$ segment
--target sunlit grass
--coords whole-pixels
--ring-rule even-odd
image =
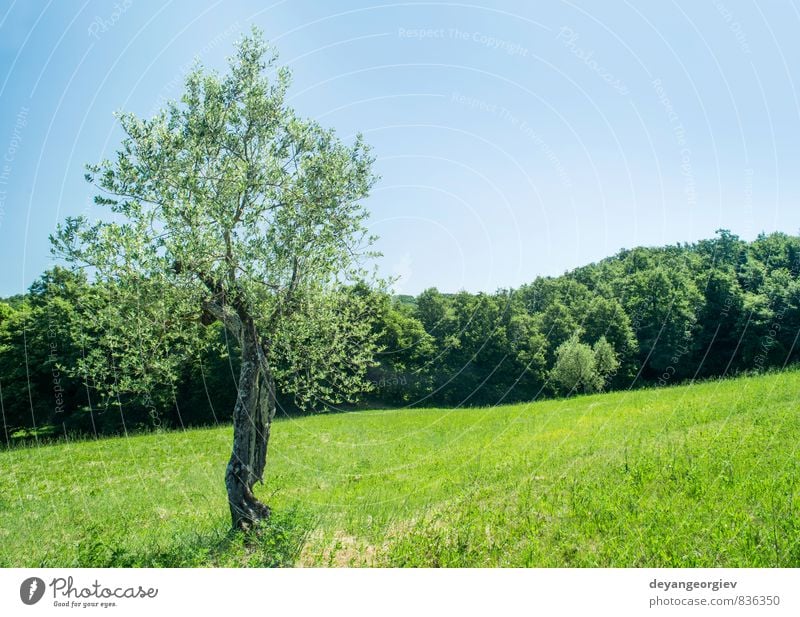
[[[274,428],[268,456],[267,481],[258,494],[275,509],[273,520],[254,538],[231,534],[222,479],[231,441],[230,427],[49,445],[0,452],[0,566],[402,565],[428,566],[800,566],[800,372],[789,372],[759,377],[492,408],[371,411],[280,420]]]

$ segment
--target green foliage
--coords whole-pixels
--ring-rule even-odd
[[[347,286],[366,277],[362,265],[372,239],[366,235],[367,212],[362,203],[374,182],[371,154],[360,135],[348,146],[316,122],[298,117],[285,101],[291,78],[287,69],[276,65],[276,57],[257,30],[240,41],[225,76],[196,66],[186,78],[184,95],[149,120],[125,112],[118,117],[125,136],[116,157],[88,167],[86,177],[99,191],[95,201],[110,214],[93,223],[84,217],[68,218],[52,238],[54,252],[77,267],[91,267],[97,284],[82,305],[86,328],[77,336],[87,353],[78,359],[74,372],[84,374],[105,407],[129,399],[150,409],[151,416],[177,398],[183,367],[207,353],[208,337],[203,328],[216,320],[222,322],[231,338],[241,345],[243,337],[255,340],[281,390],[305,408],[322,407],[351,399],[369,385],[363,378],[376,349],[366,305],[358,294],[348,294]]]
[[[543,387],[547,342],[536,319],[525,313],[521,303],[508,293],[470,295],[464,292],[447,297],[435,290],[428,290],[419,296],[414,314],[433,338],[436,352],[429,363],[433,381],[432,392],[424,398],[448,405],[498,404],[507,398],[535,398]]]
[[[685,354],[691,342],[692,331],[696,322],[695,308],[699,302],[699,294],[694,283],[686,271],[663,264],[654,265],[638,271],[624,281],[624,295],[628,312],[637,317],[641,325],[637,334],[640,349],[649,351],[645,371],[654,376],[677,363],[673,359],[679,353]],[[685,376],[684,364],[680,374]]]
[[[77,318],[78,306],[90,289],[83,274],[74,274],[62,268],[56,268],[44,274],[31,288],[31,293],[24,301],[16,303],[16,308],[0,302],[0,386],[2,392],[5,432],[10,435],[19,430],[27,431],[41,427],[56,427],[57,431],[82,429],[91,432],[91,424],[81,413],[89,402],[81,380],[70,375],[68,368],[78,363],[82,351],[72,328]]]
[[[431,363],[435,361],[435,347],[434,338],[427,333],[421,321],[413,315],[413,307],[410,303],[394,300],[386,294],[379,294],[375,298],[377,313],[372,325],[378,337],[378,343],[381,350],[376,356],[376,365],[369,370],[369,379],[379,393],[380,402],[397,405],[402,405],[416,402],[430,392],[432,381],[430,369]]]
[[[601,389],[616,372],[620,368],[620,363],[618,356],[612,344],[606,340],[605,336],[601,336],[595,343],[592,348],[594,356],[596,369],[599,376],[602,380]]]
[[[487,405],[535,399],[563,392],[560,381],[547,379],[556,364],[556,349],[577,332],[581,343],[595,348],[602,337],[610,344],[620,366],[601,375],[605,389],[674,384],[686,379],[762,371],[800,361],[800,287],[797,237],[774,233],[747,244],[726,231],[720,237],[688,246],[634,249],[555,278],[541,278],[516,290],[501,290],[493,294],[445,294],[430,288],[416,297],[391,298],[384,290],[359,285],[330,287],[305,304],[302,312],[275,325],[275,371],[280,375],[279,398],[285,413],[296,411],[295,397],[308,408],[338,405],[337,400],[361,398],[374,406]],[[81,276],[57,269],[44,274],[27,295],[0,304],[0,387],[10,436],[68,432],[113,433],[128,429],[154,426],[153,409],[163,428],[227,421],[238,375],[238,341],[218,323],[203,328],[199,322],[177,322],[179,296],[160,292],[157,281],[141,282],[126,295],[139,304],[100,302],[120,290],[88,284]],[[55,325],[65,396],[64,414],[54,414],[49,327]],[[129,392],[113,397],[113,380],[124,376],[150,382],[149,393]],[[120,322],[136,333],[124,339],[114,324]],[[93,362],[92,371],[70,369]],[[172,354],[163,355],[165,341]]]
[[[558,346],[555,355],[555,364],[551,372],[551,377],[560,387],[562,391],[568,394],[576,392],[591,393],[599,391],[603,386],[604,378],[599,369],[596,354],[590,346],[580,342],[577,334]],[[598,348],[603,361],[608,363],[607,349],[610,346],[606,343]],[[606,366],[609,374],[613,369]],[[615,360],[612,348],[611,353]]]

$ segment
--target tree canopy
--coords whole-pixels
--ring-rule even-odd
[[[580,342],[620,364],[605,375],[604,389],[674,384],[684,380],[779,368],[800,360],[797,337],[800,330],[800,237],[783,234],[764,235],[749,243],[723,231],[718,238],[675,247],[633,249],[554,278],[541,278],[516,290],[502,290],[492,294],[445,294],[432,289],[413,297],[392,297],[384,291],[355,286],[328,299],[327,310],[334,312],[346,304],[349,318],[370,329],[374,347],[363,379],[351,384],[370,405],[490,405],[558,394],[563,391],[552,375],[557,348],[576,334]],[[218,323],[202,328],[187,362],[173,364],[173,381],[153,383],[149,397],[123,390],[104,404],[104,384],[84,372],[60,371],[64,412],[56,413],[52,368],[78,366],[109,345],[103,342],[105,317],[93,309],[103,291],[80,274],[58,269],[46,273],[24,297],[0,303],[0,389],[9,434],[36,426],[58,432],[120,432],[124,415],[128,427],[153,426],[152,408],[164,427],[230,420],[240,361],[239,342]],[[280,359],[276,362],[278,404],[288,413],[300,410],[292,390],[302,388],[302,372],[291,368],[310,358]],[[141,294],[144,314],[162,314],[164,307]],[[661,297],[646,281],[670,282],[671,296]],[[336,408],[335,389],[316,401],[318,408]],[[56,349],[50,349],[52,324],[57,325]],[[352,379],[353,372],[342,371],[340,379]],[[656,267],[661,268],[645,278],[641,273]],[[319,326],[311,323],[306,336]]]

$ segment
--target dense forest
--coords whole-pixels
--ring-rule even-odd
[[[491,294],[461,292],[449,295],[430,288],[417,296],[395,296],[356,286],[348,291],[369,299],[371,326],[379,336],[380,348],[368,373],[370,389],[346,406],[486,406],[582,392],[670,385],[690,380],[780,368],[800,360],[797,341],[800,330],[800,237],[774,232],[747,243],[725,229],[713,239],[659,248],[635,248],[556,277],[541,277],[517,289],[503,289]],[[218,322],[206,328],[206,337],[176,381],[154,383],[148,395],[107,396],[103,384],[76,369],[99,335],[92,320],[93,285],[84,274],[55,266],[34,283],[27,294],[0,300],[0,399],[6,444],[16,437],[49,434],[108,434],[155,427],[176,428],[229,421],[236,395],[238,352]],[[280,415],[308,411],[279,388]],[[163,345],[182,345],[179,335]]]

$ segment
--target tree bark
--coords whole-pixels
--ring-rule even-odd
[[[276,407],[274,381],[257,333],[252,320],[243,320],[241,332],[241,364],[237,398],[233,414],[234,435],[232,453],[226,470],[225,481],[230,507],[233,529],[249,530],[259,521],[269,517],[270,509],[253,495],[254,483],[262,481],[270,430]]]

